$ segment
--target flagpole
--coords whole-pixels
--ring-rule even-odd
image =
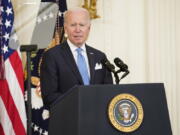
[[[22,45],[20,49],[21,52],[26,52],[27,58],[27,68],[26,66],[27,70],[27,135],[32,135],[32,130],[31,126],[32,120],[32,111],[31,96],[31,54],[32,52],[37,50],[37,45]]]

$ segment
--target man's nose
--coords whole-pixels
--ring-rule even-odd
[[[75,31],[78,32],[82,31],[81,30],[81,27],[78,25],[76,25]]]

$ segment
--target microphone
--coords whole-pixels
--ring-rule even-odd
[[[129,73],[128,67],[121,59],[117,57],[117,58],[114,59],[114,64],[115,62],[116,66],[120,68],[120,71],[126,72],[121,76],[120,80],[121,79],[122,79],[128,75]]]
[[[113,73],[115,78],[116,84],[118,84],[120,80],[119,79],[118,72],[115,71],[115,66],[108,61],[106,57],[105,59],[102,59],[101,62],[103,65],[104,66],[106,67],[108,71]]]
[[[128,71],[129,73],[128,68],[128,66],[119,58],[118,57],[114,59],[114,63],[117,64],[115,65],[121,69],[121,71],[126,72]]]
[[[102,59],[101,62],[108,70],[109,71],[115,73],[115,66],[112,64],[105,58],[106,59]]]
[[[128,69],[121,77],[121,79],[122,79],[128,75],[129,73]]]

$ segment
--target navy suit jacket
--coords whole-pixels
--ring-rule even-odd
[[[74,86],[77,85],[83,85],[83,82],[77,66],[72,53],[68,44],[67,41],[50,49],[46,52],[44,53],[42,61],[40,74],[41,86],[42,95],[44,104],[47,106],[51,105],[56,99],[65,93]],[[96,71],[95,67],[97,63],[100,64],[102,59],[105,59],[106,57],[104,53],[85,44],[86,48],[90,70],[90,85],[97,84],[112,84],[113,82],[111,73],[102,65],[102,69],[97,69]]]

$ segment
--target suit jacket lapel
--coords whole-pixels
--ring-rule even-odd
[[[83,84],[83,82],[77,66],[72,53],[66,41],[63,45],[63,53],[64,59],[67,64],[69,67],[67,68],[70,68],[80,83],[81,84]]]
[[[93,53],[87,45],[86,48],[86,49],[89,62],[90,74],[91,78],[90,76],[90,84],[93,84],[94,82],[94,78],[95,68],[94,70],[95,64],[95,57],[94,59],[95,55],[94,57],[94,51]]]

